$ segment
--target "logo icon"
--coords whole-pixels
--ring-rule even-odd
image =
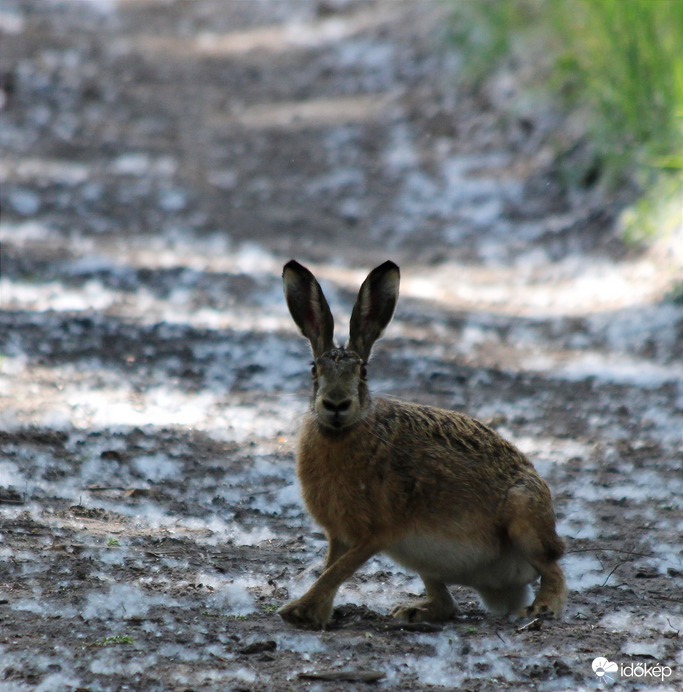
[[[618,664],[610,661],[603,657],[596,657],[592,663],[592,668],[596,675],[602,679],[605,675],[609,679],[613,679],[611,674],[618,673]]]

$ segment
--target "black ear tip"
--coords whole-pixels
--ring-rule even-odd
[[[311,272],[304,266],[297,261],[292,259],[284,265],[282,275],[284,279],[287,272],[291,272],[301,277],[304,277],[309,279],[313,276]]]
[[[295,260],[291,258],[283,267],[283,273],[288,270],[295,270],[302,266]]]
[[[382,272],[394,271],[400,274],[400,270],[398,265],[391,260],[387,260],[381,265],[376,269],[384,271]]]

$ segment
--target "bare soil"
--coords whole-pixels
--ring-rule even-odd
[[[497,73],[476,89],[462,87],[458,51],[447,39],[447,13],[442,3],[338,0],[106,0],[46,2],[4,0],[0,6],[2,41],[2,266],[0,300],[0,690],[216,690],[462,689],[477,690],[679,689],[683,682],[683,309],[672,292],[683,274],[671,246],[631,249],[620,240],[616,221],[625,196],[609,199],[592,173],[570,187],[553,152],[566,123],[543,103],[516,114],[507,106],[515,90],[514,69]],[[486,614],[470,589],[453,588],[459,615],[446,625],[402,626],[387,615],[392,605],[419,592],[420,582],[384,558],[373,559],[341,590],[331,626],[323,633],[299,632],[284,625],[274,610],[310,585],[324,558],[324,540],[303,509],[293,468],[297,421],[306,404],[309,354],[286,312],[280,286],[280,266],[293,255],[319,274],[336,313],[346,314],[366,270],[390,256],[403,267],[403,292],[395,320],[376,349],[370,375],[376,391],[466,411],[492,425],[527,453],[553,490],[571,595],[562,621],[513,622]],[[590,666],[599,655],[619,664],[619,672],[598,678]]]

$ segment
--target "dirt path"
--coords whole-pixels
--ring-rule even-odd
[[[0,690],[320,690],[359,689],[578,690],[611,686],[590,668],[598,655],[620,665],[612,689],[678,689],[683,682],[683,307],[666,296],[681,276],[675,241],[639,255],[622,247],[614,232],[614,211],[592,187],[569,193],[553,169],[546,142],[553,123],[547,114],[502,116],[505,80],[494,80],[477,96],[456,89],[458,58],[443,40],[443,4],[430,2],[154,0],[4,1],[0,6],[3,89],[0,174],[3,190],[0,344]],[[284,626],[273,610],[313,582],[325,543],[302,509],[292,460],[298,419],[306,404],[309,354],[286,312],[279,279],[282,263],[292,255],[313,266],[341,319],[367,269],[390,256],[403,267],[402,295],[395,320],[377,349],[370,376],[375,390],[466,411],[491,424],[527,452],[553,490],[560,527],[570,547],[564,563],[572,591],[564,620],[528,628],[485,614],[470,590],[453,588],[460,615],[443,628],[400,629],[387,614],[395,602],[420,591],[420,581],[383,558],[372,560],[340,591],[333,626],[325,633],[299,632]],[[299,674],[341,669],[378,671],[377,682],[301,679]]]

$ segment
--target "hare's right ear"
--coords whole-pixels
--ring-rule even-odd
[[[334,348],[333,337],[334,325],[331,311],[320,286],[312,273],[306,268],[293,259],[284,265],[283,274],[284,290],[287,304],[293,319],[305,337],[310,341],[314,357],[317,358],[330,349]]]

